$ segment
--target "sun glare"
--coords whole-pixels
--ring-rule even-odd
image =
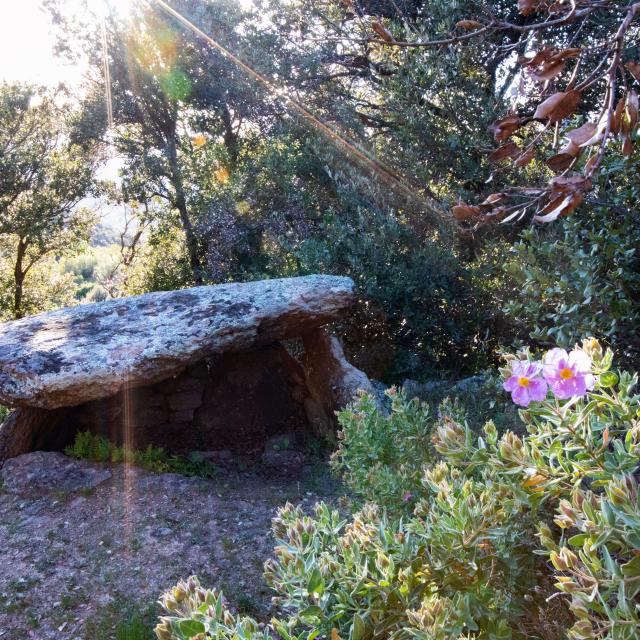
[[[51,86],[64,82],[74,85],[81,81],[84,70],[78,65],[71,66],[53,56],[54,38],[50,16],[44,8],[43,0],[20,0],[20,2],[5,2],[0,10],[0,81],[25,82]],[[62,11],[71,16],[86,17],[88,12],[98,19],[111,12],[124,16],[129,13],[134,4],[133,0],[66,0],[61,4]]]
[[[89,5],[93,13],[94,13],[100,17],[104,17],[109,14],[114,13],[122,15],[126,15],[131,9],[133,5],[132,0],[89,0]],[[82,4],[82,0],[75,0],[78,4]]]

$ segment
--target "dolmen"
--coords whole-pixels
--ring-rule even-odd
[[[158,292],[72,307],[0,324],[0,403],[14,409],[0,427],[0,465],[9,458],[35,450],[60,450],[72,442],[78,432],[88,431],[136,449],[152,444],[176,453],[225,450],[248,454],[274,435],[307,430],[324,437],[335,429],[335,412],[353,400],[358,389],[373,391],[367,376],[346,361],[339,341],[322,327],[343,318],[355,301],[354,284],[350,278],[322,275],[206,286],[167,292]]]

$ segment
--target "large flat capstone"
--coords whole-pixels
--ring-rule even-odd
[[[299,335],[338,319],[354,301],[354,284],[350,278],[318,275],[304,277],[208,286],[168,292],[159,292],[54,311],[0,325],[0,404],[49,409],[78,405],[117,394],[123,387],[136,387],[155,383],[180,373],[189,365],[218,354],[241,351]]]

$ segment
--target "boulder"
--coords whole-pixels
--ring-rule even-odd
[[[168,292],[158,292],[54,311],[0,325],[0,404],[51,409],[78,405],[117,394],[123,389],[149,385],[177,375],[191,365],[218,354],[241,351],[300,335],[337,319],[354,301],[354,283],[348,278],[320,275],[209,286]],[[195,401],[195,391],[192,398],[175,407],[182,417]]]
[[[317,436],[330,436],[336,429],[335,413],[353,400],[358,389],[374,391],[367,376],[346,361],[339,340],[319,327],[338,318],[353,301],[353,282],[347,278],[311,276],[303,278],[225,285],[146,295],[62,310],[0,325],[0,401],[17,407],[0,427],[0,467],[6,459],[36,450],[60,451],[73,442],[77,433],[87,431],[135,449],[158,445],[173,453],[230,451],[234,456],[263,456],[265,467],[299,470],[305,462],[304,455],[294,455],[283,446],[269,446],[276,442],[303,440],[311,428]]]

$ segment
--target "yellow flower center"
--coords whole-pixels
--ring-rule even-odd
[[[526,387],[525,388],[529,386],[530,382],[529,378],[525,377],[520,377],[519,376],[518,381],[519,386],[524,387]]]
[[[560,372],[560,377],[564,380],[568,380],[572,378],[574,374],[573,373],[571,369],[564,367]]]

